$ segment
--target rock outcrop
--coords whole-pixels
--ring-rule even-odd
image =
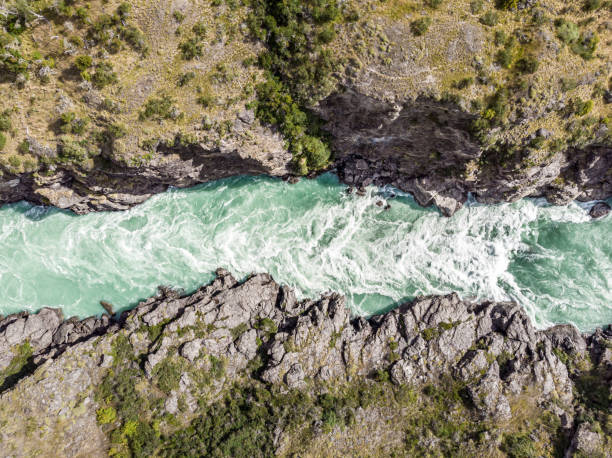
[[[0,425],[10,418],[19,418],[0,432],[5,455],[24,456],[44,448],[62,435],[71,438],[57,449],[60,456],[103,455],[110,446],[102,431],[105,420],[99,418],[105,401],[96,396],[96,386],[132,367],[142,376],[143,384],[156,382],[163,394],[164,411],[191,419],[198,411],[201,397],[214,401],[229,386],[251,380],[273,387],[308,392],[327,386],[344,386],[362,380],[390,381],[398,387],[438,386],[445,378],[463,386],[463,394],[475,421],[509,424],[518,418],[517,404],[528,397],[531,411],[551,411],[568,438],[576,431],[567,451],[585,450],[585,442],[601,451],[611,439],[584,422],[584,384],[587,379],[591,390],[599,389],[602,402],[606,402],[612,378],[612,329],[600,330],[589,336],[582,335],[571,325],[561,325],[542,331],[535,330],[524,310],[517,303],[465,302],[456,295],[420,297],[383,315],[368,318],[351,317],[343,296],[331,293],[316,300],[297,301],[291,289],[277,284],[268,274],[255,274],[241,283],[220,268],[214,282],[185,297],[166,288],[115,320],[108,317],[61,321],[61,312],[49,309],[10,316],[0,321],[0,341],[3,356],[1,370],[9,367],[11,350],[27,343],[32,347],[32,366],[0,394]],[[26,421],[47,425],[26,441]],[[176,374],[174,386],[162,380],[171,368]],[[214,373],[212,385],[201,384]],[[70,418],[72,427],[68,428],[62,418]],[[598,443],[588,438],[598,434]]]

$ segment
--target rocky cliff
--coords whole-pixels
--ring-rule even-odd
[[[117,1],[11,2],[0,8],[0,96],[4,102],[0,117],[0,203],[24,199],[79,211],[126,209],[171,186],[187,186],[236,174],[303,175],[337,167],[348,184],[389,183],[412,193],[422,205],[436,204],[448,216],[459,208],[469,192],[486,203],[531,196],[545,196],[554,203],[608,198],[612,191],[612,152],[610,136],[612,101],[610,41],[603,38],[611,31],[610,6],[603,2],[446,0],[377,0],[323,1],[287,5],[273,0],[168,2],[153,0],[130,4]]]
[[[333,293],[316,300],[297,301],[292,291],[265,274],[252,275],[241,283],[220,268],[216,280],[187,297],[166,288],[119,317],[62,320],[60,311],[49,309],[9,316],[0,321],[0,437],[3,456],[155,456],[265,456],[394,455],[434,454],[472,456],[610,456],[612,441],[610,410],[612,378],[612,329],[582,335],[570,324],[536,331],[520,306],[513,303],[470,303],[454,295],[418,298],[386,314],[369,318],[351,317],[342,296]]]

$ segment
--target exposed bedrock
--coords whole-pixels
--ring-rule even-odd
[[[591,200],[606,199],[612,195],[612,150],[610,146],[593,144],[580,150],[572,149],[542,158],[521,147],[511,153],[487,150],[469,133],[474,116],[454,105],[422,97],[413,101],[394,103],[374,98],[347,88],[326,97],[314,110],[326,121],[325,128],[330,132],[336,158],[333,167],[345,183],[352,186],[383,185],[391,184],[414,195],[418,203],[425,206],[436,204],[445,215],[451,215],[463,205],[470,191],[483,203],[512,201],[529,196],[545,196],[554,204],[565,204],[573,200]],[[134,164],[118,161],[116,154],[110,151],[95,159],[91,169],[86,170],[60,165],[45,173],[16,175],[6,174],[0,179],[0,203],[24,200],[72,210],[78,213],[102,210],[122,210],[141,203],[154,194],[165,191],[169,186],[185,187],[237,175],[288,176],[292,171],[291,154],[284,149],[282,140],[278,135],[254,122],[252,110],[239,114],[233,127],[243,133],[248,131],[261,140],[259,148],[241,146],[240,142],[229,140],[217,147],[196,144],[187,146],[158,144],[156,160]],[[40,157],[57,154],[31,138],[30,153]]]
[[[474,117],[454,105],[423,98],[403,103],[390,103],[361,94],[349,88],[328,97],[319,104],[317,111],[327,123],[326,127],[332,135],[340,178],[349,185],[360,186],[390,184],[404,191],[412,193],[419,204],[426,206],[436,204],[447,217],[463,206],[470,191],[480,202],[489,203],[517,200],[529,196],[545,196],[554,204],[565,204],[573,200],[592,200],[608,198],[612,193],[612,147],[594,144],[582,150],[571,149],[535,163],[520,152],[511,154],[501,166],[498,152],[487,152],[470,133],[470,125]]]
[[[166,289],[114,320],[107,317],[62,321],[59,310],[44,309],[35,314],[22,313],[4,318],[0,323],[0,373],[12,363],[8,356],[28,342],[31,347],[30,367],[9,385],[4,384],[0,400],[8,409],[3,415],[19,415],[20,398],[27,399],[29,415],[53,419],[71,404],[83,407],[70,413],[73,424],[70,442],[64,444],[63,454],[68,455],[104,447],[104,440],[95,426],[96,404],[92,392],[117,356],[111,344],[119,334],[127,337],[134,355],[148,377],[153,377],[157,365],[168,358],[183,359],[189,370],[210,370],[208,359],[199,356],[207,355],[226,362],[223,384],[243,376],[251,361],[261,357],[262,365],[256,376],[260,382],[296,389],[311,389],[314,383],[349,383],[387,373],[394,384],[416,386],[438,382],[446,376],[464,383],[476,416],[493,421],[509,421],[513,415],[511,405],[514,399],[527,393],[533,405],[548,409],[560,418],[562,427],[571,432],[580,409],[574,401],[579,388],[575,380],[587,373],[609,387],[612,380],[612,329],[598,330],[589,335],[581,335],[572,325],[560,325],[541,331],[534,328],[522,307],[514,303],[472,302],[460,300],[457,295],[420,297],[385,314],[371,318],[351,317],[343,296],[330,293],[317,300],[297,301],[291,289],[278,285],[268,274],[256,274],[240,283],[221,268],[212,283],[185,297]],[[4,443],[18,443],[23,432],[18,423],[0,432]],[[49,420],[39,439],[62,431],[63,423]],[[590,432],[583,432],[575,440],[583,440]],[[68,380],[70,388],[56,389]],[[174,403],[169,400],[165,406],[172,411]],[[48,401],[53,390],[53,402]]]

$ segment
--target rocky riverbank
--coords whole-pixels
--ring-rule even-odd
[[[298,302],[290,289],[279,285],[267,274],[257,274],[239,283],[227,271],[219,270],[215,281],[186,297],[166,288],[119,317],[62,320],[60,311],[49,309],[9,316],[0,321],[0,437],[4,456],[103,456],[110,452],[137,456],[201,454],[308,456],[351,454],[434,453],[488,456],[511,455],[520,448],[542,456],[582,453],[591,456],[610,456],[612,430],[609,413],[612,376],[612,329],[582,335],[570,324],[537,332],[519,304],[462,301],[455,295],[418,298],[385,314],[368,319],[350,317],[343,297],[335,294]]]

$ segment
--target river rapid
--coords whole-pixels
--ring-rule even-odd
[[[314,180],[303,180],[294,185],[266,177],[238,177],[205,184],[190,189],[165,192],[128,211],[77,216],[69,212],[20,202],[0,208],[0,315],[50,306],[63,308],[65,315],[82,317],[101,313],[100,299],[113,303],[118,310],[129,308],[154,293],[160,284],[183,288],[187,293],[212,280],[216,267],[224,267],[240,278],[252,272],[270,272],[278,282],[295,287],[299,297],[313,297],[327,291],[344,293],[354,314],[369,315],[383,312],[416,295],[444,294],[455,290],[462,298],[514,300],[523,305],[538,328],[558,323],[572,323],[585,332],[612,321],[612,216],[592,221],[588,215],[589,204],[573,203],[565,207],[554,207],[539,199],[526,199],[512,204],[484,205],[471,201],[451,218],[444,218],[436,209],[419,207],[410,196],[393,189],[368,188],[365,198],[348,193],[335,176],[328,173]]]

